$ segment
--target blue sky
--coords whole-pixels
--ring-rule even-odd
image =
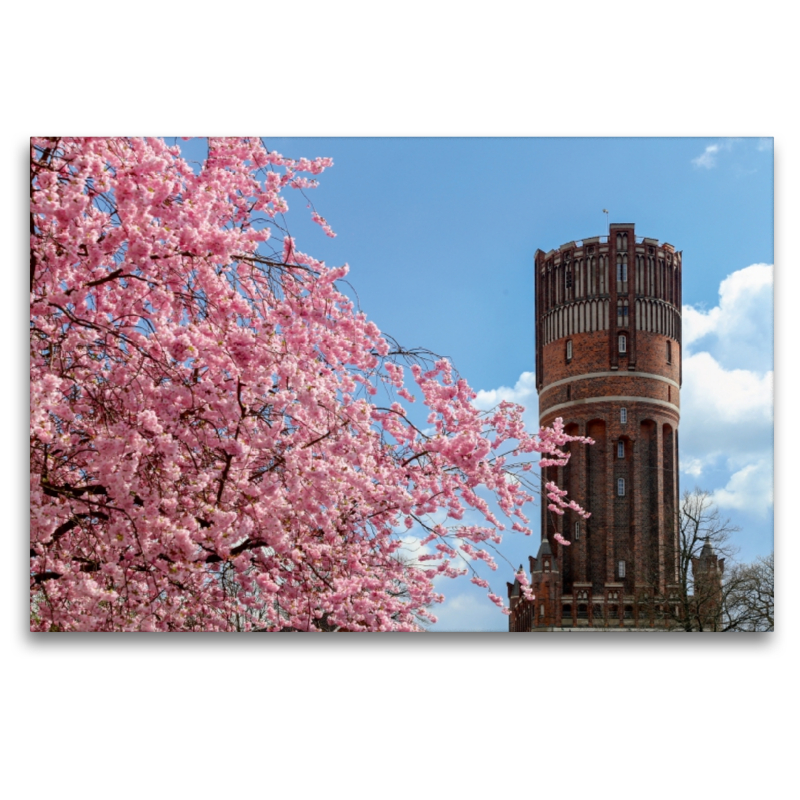
[[[712,492],[725,515],[742,528],[735,540],[745,561],[773,548],[772,473],[772,374],[773,154],[772,139],[638,138],[389,138],[267,138],[267,146],[291,157],[332,156],[334,164],[307,195],[338,235],[332,240],[310,221],[305,198],[290,191],[287,224],[299,247],[332,265],[346,262],[361,307],[380,328],[408,346],[423,346],[449,357],[487,405],[504,397],[525,404],[531,424],[536,426],[536,393],[525,374],[534,371],[533,254],[573,240],[605,233],[607,208],[612,222],[635,222],[637,234],[673,243],[683,254],[684,346],[681,436],[681,488],[699,486]],[[505,629],[506,621],[476,588],[463,581],[443,581],[447,602],[436,610],[445,629]],[[526,562],[537,542],[507,535],[503,550],[513,563]],[[498,572],[486,576],[503,597],[509,569],[502,561]],[[204,155],[204,143],[182,145],[188,157]]]

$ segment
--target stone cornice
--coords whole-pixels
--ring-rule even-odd
[[[555,387],[581,380],[596,378],[616,377],[617,378],[643,378],[661,381],[680,389],[679,383],[666,377],[652,373],[646,373],[633,370],[617,370],[613,371],[607,371],[586,373],[554,381],[541,388],[540,393],[541,394]]]
[[[614,402],[644,403],[664,407],[675,413],[678,418],[680,418],[680,411],[679,407],[669,402],[655,399],[644,396],[621,396],[606,396],[574,400],[548,407],[545,411],[539,413],[539,417],[540,425],[542,419],[556,411],[586,405]]]

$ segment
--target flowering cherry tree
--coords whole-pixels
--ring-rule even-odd
[[[310,189],[331,159],[293,160],[269,151],[259,139],[209,139],[207,160],[197,172],[164,140],[117,138],[33,139],[31,144],[30,283],[31,628],[37,630],[414,630],[433,617],[434,577],[466,574],[488,587],[472,566],[479,559],[495,567],[491,550],[504,528],[486,500],[491,497],[516,531],[530,534],[522,507],[532,499],[532,454],[543,454],[542,465],[566,463],[561,446],[572,440],[559,425],[532,435],[524,431],[520,407],[506,402],[488,413],[474,409],[474,393],[445,360],[402,351],[336,288],[348,267],[329,267],[300,251],[280,223],[288,207],[284,193]],[[406,414],[415,397],[427,406],[429,427],[421,431]],[[402,544],[411,529],[422,532],[423,555],[409,557]],[[546,487],[554,511],[572,506],[556,486]],[[479,511],[483,525],[462,524],[466,509]],[[329,236],[336,234],[315,210],[311,215]]]

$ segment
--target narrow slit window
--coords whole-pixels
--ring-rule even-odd
[[[622,579],[626,577],[626,562],[621,559],[618,563],[618,577]]]
[[[577,541],[580,537],[580,523],[576,521],[575,523],[574,530],[574,539]]]
[[[627,352],[627,338],[625,334],[619,334],[618,341],[619,353],[623,354]]]
[[[620,440],[617,445],[617,457],[620,459],[624,459],[625,455],[625,447],[624,442]]]
[[[566,345],[566,360],[571,361],[573,357],[573,344],[572,340],[567,340]]]
[[[617,494],[621,497],[625,496],[625,478],[619,478],[617,482]]]
[[[626,424],[627,422],[627,409],[625,408],[621,408],[620,411],[620,423],[622,424]]]
[[[667,340],[666,345],[666,351],[667,363],[670,364],[672,363],[672,348],[671,341]]]

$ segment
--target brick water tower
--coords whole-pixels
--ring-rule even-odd
[[[531,559],[531,582],[547,600],[523,611],[517,583],[508,585],[511,604],[510,630],[542,630],[592,628],[658,628],[659,610],[675,598],[678,550],[678,434],[681,376],[681,255],[672,245],[649,238],[636,237],[633,223],[616,223],[609,226],[609,235],[570,242],[556,249],[535,254],[536,367],[540,425],[549,426],[560,416],[569,434],[590,436],[595,445],[572,444],[569,464],[544,470],[544,480],[553,480],[592,515],[587,521],[572,512],[556,516],[542,503],[542,542],[537,559]],[[558,532],[572,544],[562,547],[553,539]]]

